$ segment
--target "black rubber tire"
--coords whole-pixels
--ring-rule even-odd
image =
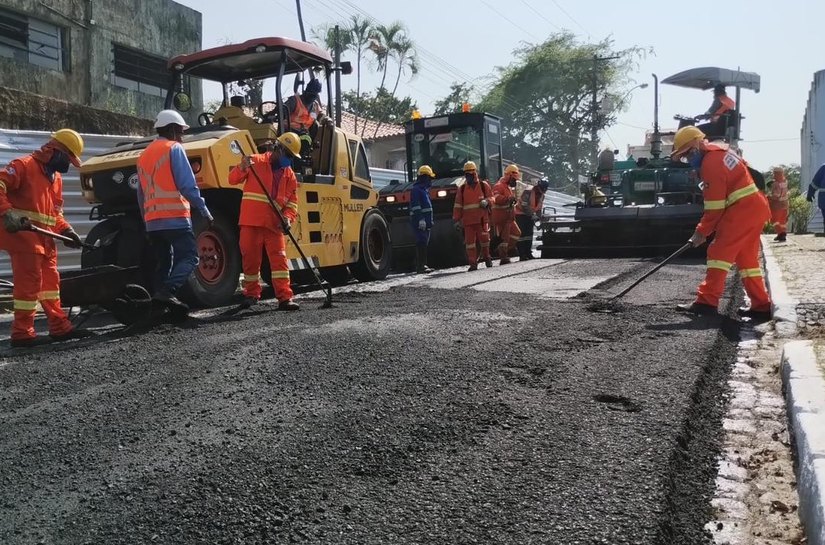
[[[242,270],[242,266],[237,225],[217,210],[214,214],[215,219],[211,232],[219,240],[223,250],[223,272],[214,282],[207,282],[201,275],[199,269],[195,270],[181,289],[179,295],[181,299],[191,306],[200,307],[216,307],[231,303],[239,285],[239,278]],[[207,230],[206,221],[197,214],[193,214],[195,237],[199,237],[201,233]],[[201,256],[201,247],[197,251]]]
[[[124,288],[122,294],[110,304],[104,305],[104,308],[112,312],[113,316],[121,323],[127,326],[144,321],[148,321],[151,315],[152,305],[150,294],[144,287],[136,284],[127,284]]]
[[[376,210],[371,210],[365,215],[361,229],[359,257],[358,261],[349,266],[353,276],[360,281],[382,280],[389,274],[392,261],[392,244],[388,224],[382,214]]]

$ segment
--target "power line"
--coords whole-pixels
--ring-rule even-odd
[[[522,0],[522,3],[535,13],[541,18],[549,24],[558,30],[561,30],[561,27],[560,27],[543,14],[540,12],[525,0]]]
[[[521,31],[526,33],[537,41],[541,40],[523,27],[517,24],[509,18],[504,14],[495,8],[485,0],[481,0],[482,3],[492,11],[500,17],[511,24],[517,29]]]
[[[552,0],[555,5],[572,21],[584,31],[589,37],[589,31],[584,27],[574,18],[561,6],[557,0]]]

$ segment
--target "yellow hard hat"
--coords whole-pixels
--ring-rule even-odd
[[[289,154],[298,159],[301,159],[300,150],[301,152],[301,145],[300,140],[297,134],[293,132],[286,132],[277,138],[278,143],[289,152]]]
[[[473,172],[477,171],[477,167],[475,162],[471,161],[468,161],[464,164],[463,169],[464,173],[468,172]]]
[[[521,179],[521,174],[519,169],[517,165],[513,164],[506,166],[504,173],[506,175],[511,174],[515,175],[516,179]]]
[[[677,131],[674,137],[673,150],[671,155],[683,153],[689,144],[690,144],[696,140],[703,140],[707,137],[701,130],[694,126],[686,126]]]
[[[422,165],[418,170],[418,175],[426,175],[432,178],[436,178],[436,176],[434,172],[430,166],[428,165]]]
[[[62,144],[66,149],[79,159],[83,153],[84,145],[83,139],[79,133],[71,129],[59,129],[51,135],[51,138]]]

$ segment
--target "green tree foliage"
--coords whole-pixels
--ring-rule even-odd
[[[453,83],[450,88],[451,92],[444,98],[435,102],[434,115],[442,115],[450,113],[460,112],[463,104],[469,102],[473,89],[472,85],[466,83]]]
[[[359,111],[364,118],[381,121],[390,124],[401,124],[410,118],[413,111],[417,106],[411,97],[397,98],[393,96],[385,89],[381,88],[374,94],[367,92],[361,94],[360,96],[353,92],[345,92],[342,97],[344,108],[349,111]],[[360,135],[364,136],[365,126],[362,126]]]
[[[590,136],[592,129],[602,130],[615,122],[616,112],[599,112],[592,109],[592,93],[595,85],[597,100],[609,95],[621,95],[621,89],[631,83],[628,75],[646,51],[636,47],[617,51],[610,39],[595,43],[581,43],[571,32],[561,32],[553,35],[542,44],[526,46],[514,52],[515,59],[511,65],[498,69],[498,78],[475,109],[503,117],[505,156],[510,155],[514,161],[546,172],[554,186],[559,187],[575,180],[577,175],[587,172],[598,147],[598,142],[593,142]],[[614,57],[618,59],[594,61],[594,57]]]

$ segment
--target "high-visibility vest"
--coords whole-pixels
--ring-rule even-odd
[[[514,220],[515,213],[514,206],[510,204],[510,199],[515,197],[514,191],[509,187],[506,176],[505,176],[498,181],[493,188],[492,219],[493,223],[500,224]]]
[[[710,120],[714,122],[718,120],[720,116],[727,112],[727,111],[735,109],[735,101],[726,95],[723,95],[719,97],[721,105],[712,115]]]
[[[144,198],[144,220],[148,222],[153,220],[190,217],[190,206],[188,201],[181,195],[176,186],[171,165],[170,154],[171,148],[177,143],[173,140],[157,139],[148,146],[140,156],[137,162],[137,169],[140,183]]]
[[[290,114],[289,123],[291,128],[295,129],[300,128],[307,130],[311,128],[315,121],[309,110],[304,104],[299,94],[295,94],[295,108]]]

